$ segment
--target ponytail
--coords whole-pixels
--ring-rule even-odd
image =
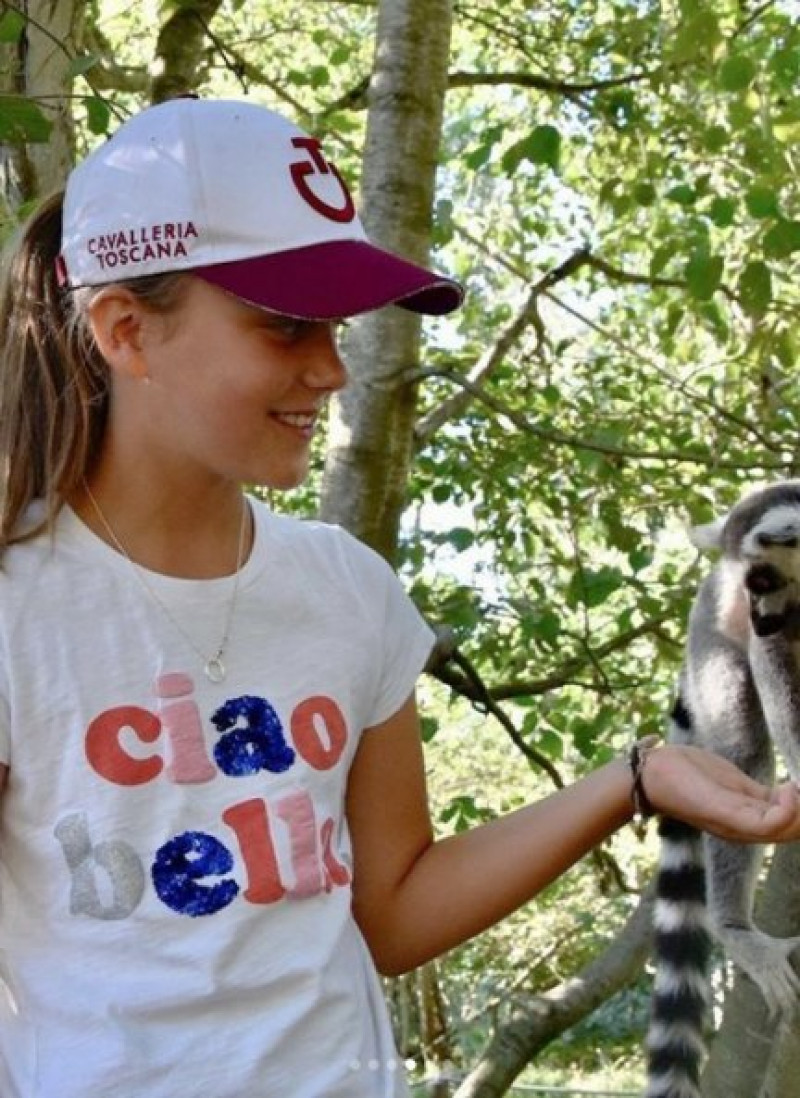
[[[53,523],[62,503],[80,482],[103,433],[108,401],[107,371],[101,357],[72,313],[67,293],[58,286],[55,263],[60,250],[62,195],[58,194],[44,202],[24,228],[16,248],[6,264],[0,298],[0,553],[20,536],[19,522],[33,499],[45,501],[45,519],[28,536]]]
[[[99,455],[108,415],[110,384],[108,369],[92,338],[87,308],[96,291],[90,288],[70,290],[59,285],[56,262],[61,247],[62,193],[46,200],[22,230],[15,250],[7,259],[0,288],[0,556],[9,545],[51,528],[63,504],[80,486]],[[157,311],[169,312],[177,303],[184,280],[180,273],[120,282]],[[44,502],[44,514],[38,525],[22,531],[20,524],[34,499]]]

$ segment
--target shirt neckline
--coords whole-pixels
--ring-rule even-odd
[[[236,573],[209,579],[197,579],[174,576],[152,570],[133,562],[93,531],[68,504],[64,504],[57,519],[57,535],[75,546],[103,566],[135,580],[136,574],[154,589],[193,593],[199,590],[209,594],[227,590],[236,582]],[[243,590],[253,583],[265,567],[267,560],[268,527],[270,512],[264,503],[250,496],[245,496],[253,516],[253,542],[250,553],[239,571],[239,589]]]

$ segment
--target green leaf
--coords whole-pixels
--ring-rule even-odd
[[[564,750],[563,738],[555,731],[551,729],[546,729],[536,735],[535,742],[536,748],[552,759],[559,759],[563,758]]]
[[[705,132],[704,139],[704,143],[707,150],[711,152],[717,152],[722,150],[730,141],[730,135],[727,129],[721,125],[713,125]]]
[[[734,222],[736,211],[736,205],[734,201],[728,198],[720,197],[716,197],[712,202],[709,208],[709,217],[718,227],[723,228],[729,227]]]
[[[489,161],[494,147],[494,143],[484,143],[473,150],[464,157],[464,163],[471,171],[475,171],[483,167]]]
[[[554,127],[546,124],[535,127],[524,143],[524,154],[527,159],[536,164],[547,165],[557,171],[559,165],[561,145],[561,133]]]
[[[554,643],[561,634],[562,624],[560,616],[553,611],[546,608],[541,608],[525,616],[523,623],[525,635],[529,637],[535,637],[548,643]]]
[[[48,141],[52,130],[52,124],[45,116],[38,105],[33,100],[20,96],[0,94],[0,140],[15,142],[44,143]]]
[[[780,216],[777,193],[772,188],[761,185],[755,185],[745,194],[745,202],[749,213],[756,219],[762,219]]]
[[[765,235],[763,241],[764,254],[769,258],[783,259],[800,250],[800,221],[782,220],[772,227]]]
[[[0,19],[0,43],[16,43],[20,38],[25,28],[26,22],[25,17],[18,11],[10,9],[5,11]]]
[[[757,65],[749,56],[742,54],[735,54],[726,58],[721,64],[718,71],[719,84],[722,89],[729,92],[736,92],[744,90],[750,86],[757,74]]]
[[[568,594],[572,596],[573,604],[582,603],[589,608],[594,608],[606,602],[608,598],[624,584],[625,578],[618,568],[606,566],[596,570],[585,569],[573,575],[568,588]]]
[[[740,97],[731,99],[728,111],[728,117],[731,128],[735,131],[746,132],[755,122],[754,112],[746,97]]]
[[[666,195],[667,199],[678,204],[685,206],[693,205],[697,197],[696,191],[689,184],[679,184],[669,190]]]
[[[459,553],[465,551],[473,546],[475,539],[474,533],[469,529],[465,527],[455,527],[446,534],[446,539],[450,544],[454,546]]]
[[[74,78],[84,74],[92,68],[98,63],[99,59],[96,55],[79,55],[71,60],[68,69],[69,75]]]
[[[435,717],[424,715],[420,718],[421,730],[421,734],[423,742],[428,743],[432,741],[439,730],[439,722]]]
[[[674,336],[681,324],[686,318],[686,309],[681,305],[674,303],[669,306],[667,313],[667,318],[665,328],[667,335]]]
[[[339,44],[331,54],[329,60],[332,65],[337,66],[344,64],[351,58],[351,49],[345,44]]]
[[[767,265],[759,261],[753,261],[746,265],[739,279],[738,292],[741,305],[745,312],[752,317],[757,318],[764,315],[772,300],[772,279],[770,270]]]
[[[559,162],[561,139],[559,131],[550,125],[541,125],[536,127],[526,137],[509,147],[505,152],[502,159],[503,170],[512,175],[524,159],[538,165],[548,165],[556,170]]]
[[[632,570],[635,574],[647,567],[653,562],[654,554],[652,550],[648,548],[638,548],[629,553],[628,558]]]
[[[492,814],[489,809],[479,806],[474,797],[466,795],[455,796],[442,811],[440,815],[441,820],[445,822],[452,822],[457,831],[465,830],[477,822],[485,821],[492,818]]]
[[[774,75],[778,83],[784,87],[793,89],[800,76],[800,50],[787,48],[779,48],[773,55],[769,63],[770,70]]]
[[[723,269],[723,262],[722,257],[711,255],[704,249],[698,249],[690,259],[685,268],[685,276],[690,293],[696,299],[702,301],[710,299],[719,286]]]
[[[717,304],[715,300],[711,299],[700,303],[698,309],[698,314],[707,324],[719,342],[727,342],[730,332],[726,317]],[[690,446],[694,439],[688,438],[685,443]]]
[[[611,203],[615,200],[618,188],[622,180],[617,176],[607,180],[602,184],[598,195],[599,201],[603,204],[607,204]]]
[[[670,243],[659,247],[653,253],[650,260],[649,269],[650,277],[655,278],[662,274],[675,253],[674,246]]]
[[[683,22],[675,35],[671,51],[672,59],[678,63],[692,60],[702,54],[708,55],[721,37],[718,17],[713,12],[700,8]]]
[[[654,204],[657,198],[657,192],[654,186],[650,183],[639,183],[634,187],[633,196],[635,201],[642,206],[648,207]]]
[[[584,758],[591,759],[594,754],[597,739],[601,731],[596,722],[579,718],[572,725],[573,742],[577,749]]]
[[[85,102],[88,126],[91,133],[99,135],[107,134],[109,128],[111,117],[111,112],[108,103],[104,99],[97,97],[89,97]]]

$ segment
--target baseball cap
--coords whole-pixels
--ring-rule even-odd
[[[464,294],[458,283],[375,246],[368,239],[344,180],[317,140],[274,111],[247,102],[180,98],[146,109],[129,120],[70,173],[65,194],[59,276],[67,287],[97,286],[132,278],[187,270],[253,304],[285,315],[322,320],[354,315],[393,303],[418,313],[443,315],[458,307]]]

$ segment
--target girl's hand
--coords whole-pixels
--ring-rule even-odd
[[[764,786],[750,778],[729,761],[717,755],[693,746],[666,745],[648,752],[643,775],[645,792],[653,807],[661,814],[672,816],[725,839],[738,842],[769,843],[800,839],[800,798],[797,787],[791,781],[774,787]]]

